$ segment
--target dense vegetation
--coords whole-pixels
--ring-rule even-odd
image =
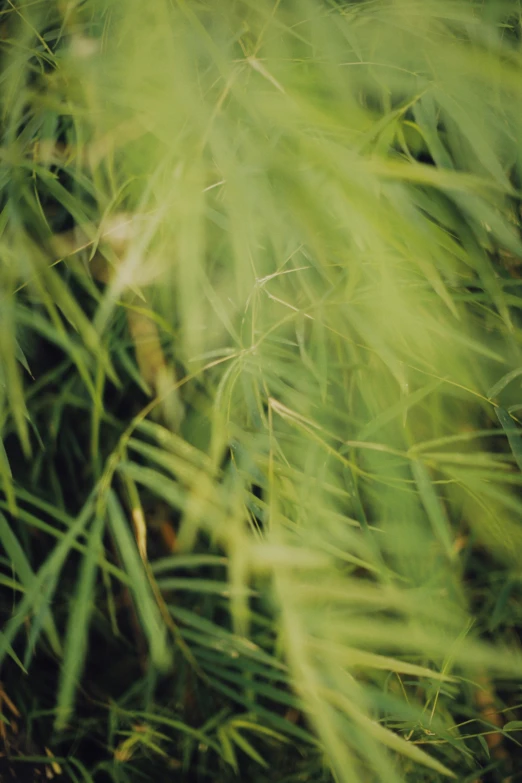
[[[522,11],[518,0],[148,0],[4,0],[0,4],[0,538],[1,780],[232,782],[438,783],[451,774],[464,783],[521,780],[522,495],[521,386]]]

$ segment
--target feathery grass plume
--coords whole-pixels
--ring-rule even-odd
[[[87,0],[83,2],[11,0],[3,6],[0,316],[0,441],[2,589],[15,607],[0,649],[29,663],[35,645],[62,670],[54,705],[70,779],[92,780],[99,770],[116,780],[152,779],[156,769],[197,770],[198,780],[332,780],[350,783],[479,779],[485,768],[509,774],[509,759],[492,751],[482,735],[499,731],[498,715],[486,717],[473,693],[493,678],[520,678],[518,573],[521,565],[519,406],[520,345],[521,15],[519,2],[262,0],[209,3],[204,0]],[[112,683],[100,674],[95,639],[126,657]],[[73,736],[94,737],[107,754],[91,766],[67,744]],[[503,737],[515,747],[516,698],[507,692]],[[487,571],[510,586],[498,597],[489,583],[488,613],[481,604]],[[87,719],[89,699],[101,710],[97,729]],[[173,659],[163,694],[157,679]],[[20,633],[27,619],[30,627],[26,649]]]

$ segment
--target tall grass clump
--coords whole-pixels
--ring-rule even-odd
[[[0,537],[2,773],[20,781],[28,769],[74,781],[213,781],[381,783],[516,780],[521,767],[522,497],[521,385],[522,14],[519,0],[149,0],[7,0],[0,4],[1,69],[0,222]]]

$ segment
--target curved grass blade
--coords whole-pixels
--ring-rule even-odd
[[[503,407],[498,407],[496,410],[496,414],[505,433],[519,469],[522,471],[522,430],[518,428],[509,413]]]
[[[97,515],[94,520],[87,543],[87,550],[81,566],[77,587],[76,595],[70,609],[59,685],[56,711],[57,715],[55,725],[58,730],[65,728],[72,712],[76,687],[81,676],[86,653],[89,623],[94,603],[95,584],[99,558],[102,551],[102,542],[105,520],[102,515]]]
[[[25,622],[26,618],[34,611],[35,607],[39,610],[39,625],[45,621],[48,608],[42,601],[42,593],[47,603],[50,604],[64,563],[78,536],[82,533],[92,514],[92,499],[89,499],[74,523],[54,549],[36,574],[22,599],[16,608],[16,612],[7,624],[0,643],[0,663],[1,663],[10,645]],[[32,652],[32,645],[36,642],[37,632],[33,632],[30,638],[26,655],[30,656]]]
[[[522,374],[522,368],[517,368],[502,376],[502,378],[489,389],[486,396],[490,399],[497,397],[506,387],[508,385]]]
[[[4,515],[0,512],[0,541],[11,562],[12,567],[17,574],[26,591],[29,590],[35,581],[35,575],[23,549]],[[52,615],[47,613],[43,625],[52,649],[56,655],[61,655],[61,645],[58,633]]]
[[[153,664],[160,670],[168,670],[172,662],[172,653],[167,640],[166,630],[146,572],[135,542],[131,534],[130,529],[119,502],[112,490],[107,496],[107,510],[110,527],[116,544],[120,553],[123,565],[130,579],[130,587],[149,647]]]
[[[436,492],[426,467],[423,463],[417,460],[413,460],[411,464],[412,470],[419,492],[423,504],[433,529],[434,534],[443,548],[449,560],[453,561],[456,555],[453,543],[453,538],[451,528],[439,494]]]

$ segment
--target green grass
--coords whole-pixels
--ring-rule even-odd
[[[70,781],[133,783],[150,780],[364,783],[438,783],[451,774],[462,783],[516,781],[520,777],[522,593],[521,352],[522,13],[519,0],[494,1],[158,0],[146,4],[132,0],[9,0],[1,3],[0,290],[0,579],[4,743],[13,760],[0,759],[0,775],[44,765]]]

